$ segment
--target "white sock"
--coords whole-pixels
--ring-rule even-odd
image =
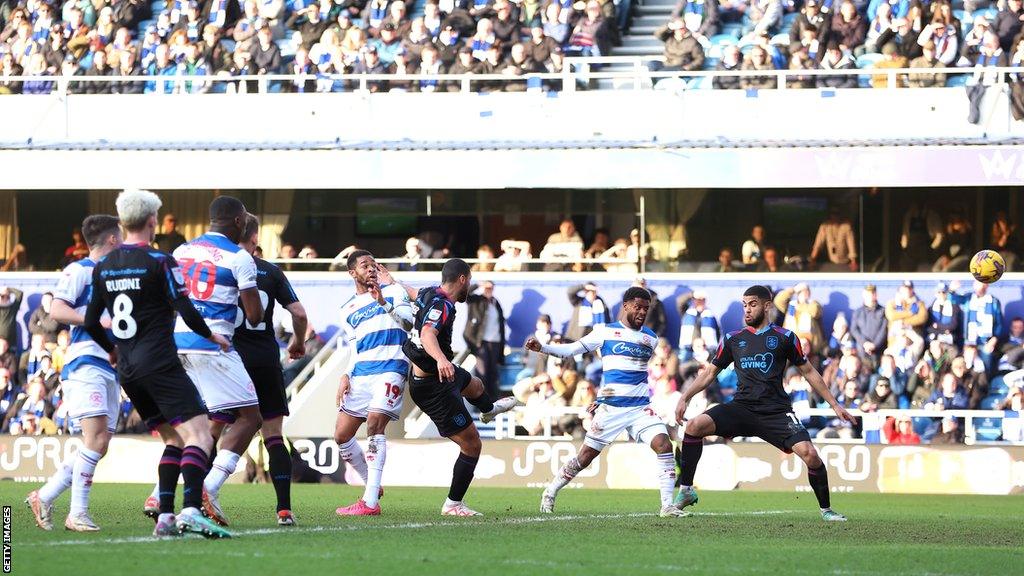
[[[74,461],[69,461],[63,463],[57,470],[55,474],[39,489],[39,497],[45,504],[50,504],[54,501],[66,490],[71,487],[72,483]]]
[[[658,477],[661,503],[662,507],[671,505],[673,501],[673,492],[677,476],[676,471],[674,457],[673,453],[666,453],[664,454],[657,454],[659,469]]]
[[[218,494],[221,487],[226,481],[229,476],[235,471],[240,455],[227,450],[220,449],[217,453],[208,473],[204,481],[204,487],[208,493],[214,495]]]
[[[460,504],[461,502],[451,500],[451,499],[446,497],[444,507],[451,507]]]
[[[338,447],[343,460],[355,470],[362,480],[366,483],[368,479],[368,474],[366,458],[362,449],[354,437]]]
[[[73,469],[70,511],[73,514],[86,511],[88,507],[89,494],[91,489],[95,469],[102,455],[96,452],[89,450],[83,446],[79,450]]]
[[[368,452],[365,457],[365,462],[368,469],[368,474],[363,499],[365,504],[371,508],[377,505],[379,498],[379,489],[381,485],[382,474],[386,458],[386,439],[384,435],[380,434],[369,437]]]
[[[548,486],[548,490],[556,493],[570,482],[583,469],[577,457],[573,457],[560,469],[558,473]]]

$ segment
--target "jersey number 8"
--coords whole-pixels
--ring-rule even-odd
[[[133,303],[130,297],[126,294],[122,293],[115,298],[112,306],[113,310],[111,318],[111,330],[115,337],[122,340],[126,340],[134,337],[137,331],[137,323],[131,316],[133,309]]]

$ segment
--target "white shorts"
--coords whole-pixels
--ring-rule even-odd
[[[615,407],[604,404],[600,404],[595,413],[592,422],[590,431],[585,435],[584,444],[596,450],[601,451],[624,431],[628,434],[630,439],[638,443],[649,444],[657,434],[667,434],[667,429],[664,423],[653,411],[649,406],[627,407]]]
[[[115,374],[96,366],[84,365],[72,371],[63,382],[63,388],[65,392],[65,400],[68,404],[68,416],[77,428],[80,419],[106,416],[108,431],[115,432],[120,412],[120,389]]]
[[[209,412],[225,412],[244,407],[258,405],[258,400],[254,386],[237,352],[233,350],[228,352],[211,353],[188,353],[178,355],[188,375],[198,389]]]
[[[401,413],[406,385],[406,375],[391,372],[377,375],[351,377],[349,393],[343,397],[339,411],[360,419],[366,419],[369,412],[384,414],[393,421],[398,420]]]

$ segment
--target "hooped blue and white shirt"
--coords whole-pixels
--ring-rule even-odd
[[[84,317],[92,292],[92,278],[96,263],[88,258],[71,263],[65,268],[56,288],[53,292],[54,298],[62,301]],[[84,366],[94,366],[113,374],[116,370],[110,365],[108,354],[93,340],[82,326],[71,326],[69,347],[64,357],[65,362],[61,375],[64,380],[77,369]]]
[[[375,300],[369,292],[352,296],[341,308],[341,328],[350,347],[352,355],[346,373],[353,377],[370,376],[387,373],[407,374],[409,367],[409,362],[402,350],[402,346],[408,338],[408,332],[395,320],[395,316],[412,320],[412,309],[404,289],[396,283],[382,287],[382,295],[393,308],[393,314],[389,312]]]
[[[650,328],[644,327],[637,331],[618,322],[608,324],[596,326],[593,331],[575,343],[568,345],[572,349],[567,349],[557,345],[541,347],[544,352],[562,356],[561,352],[569,351],[571,355],[600,351],[602,363],[602,380],[597,402],[618,407],[646,406],[650,401],[650,390],[648,382],[648,364],[653,354],[658,337]]]

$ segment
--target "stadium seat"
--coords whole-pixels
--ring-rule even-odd
[[[990,394],[1001,394],[1005,395],[1009,391],[1009,387],[1005,381],[1005,378],[1002,376],[996,376],[990,383],[990,388],[989,390]],[[947,82],[947,86],[949,85]]]
[[[957,10],[953,10],[952,13],[953,17],[961,22],[962,24],[965,23],[965,18],[966,12],[961,9]]]
[[[859,69],[870,68],[876,63],[880,61],[885,57],[881,54],[875,53],[866,53],[856,58],[856,67]]]
[[[714,70],[719,63],[721,59],[718,57],[707,57],[704,61],[703,70]]]
[[[983,418],[977,418],[973,420],[976,440],[985,441],[995,441],[1000,439],[1002,435],[1002,418],[994,418],[987,417]]]
[[[709,40],[712,46],[718,46],[735,45],[739,38],[731,34],[719,34],[712,36]]]
[[[972,76],[968,74],[955,74],[947,77],[945,85],[947,87],[961,87],[966,86],[968,81]]]
[[[1005,400],[1005,394],[991,394],[982,399],[979,405],[979,409],[984,410],[991,410],[998,409],[997,407]]]
[[[737,23],[723,24],[720,35],[731,35],[737,40],[741,37],[742,33],[742,25]]]
[[[998,14],[998,8],[989,8],[974,13],[974,15],[981,15],[985,16],[990,23],[994,23],[995,20]]]
[[[168,8],[168,3],[164,0],[156,0],[151,3],[151,7],[153,16],[157,16],[163,11]]]

